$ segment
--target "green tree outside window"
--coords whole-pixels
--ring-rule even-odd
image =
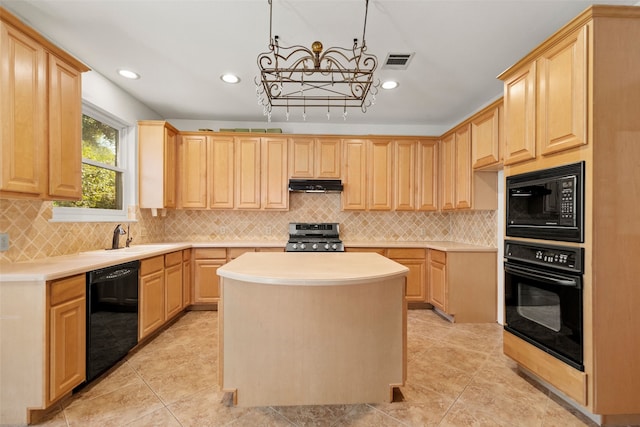
[[[108,125],[87,115],[82,116],[82,191],[83,195],[80,201],[57,201],[54,206],[65,207],[95,208],[102,209],[122,209],[122,172],[118,166],[119,154],[119,138],[120,134],[119,130]]]

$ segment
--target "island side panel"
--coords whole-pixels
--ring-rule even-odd
[[[369,283],[326,286],[267,285],[223,278],[221,284],[223,293],[220,329],[220,374],[222,390],[235,392],[238,406],[338,404],[389,402],[391,395],[390,387],[403,385],[406,373],[406,303],[404,299],[405,276],[400,276]]]

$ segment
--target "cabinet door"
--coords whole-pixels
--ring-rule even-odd
[[[366,198],[367,194],[367,157],[366,155],[367,141],[358,139],[348,139],[343,141],[343,148],[344,156],[343,169],[344,189],[342,193],[342,210],[365,210],[367,206]]]
[[[35,197],[43,195],[46,191],[47,126],[46,121],[46,55],[44,49],[37,43],[12,27],[0,22],[0,61],[2,68],[0,75],[0,130],[2,137],[0,143],[0,193],[24,193]]]
[[[179,313],[183,307],[183,282],[182,259],[182,255],[180,251],[180,263],[165,268],[165,302],[166,310],[165,319],[170,319]]]
[[[283,210],[288,209],[289,203],[287,159],[288,147],[288,142],[286,138],[263,138],[261,150],[261,190],[262,198],[261,205],[263,209],[272,210]]]
[[[204,135],[180,135],[180,158],[179,165],[180,169],[179,194],[180,206],[183,208],[205,208],[207,205],[207,137]]]
[[[400,211],[412,211],[416,209],[416,164],[417,141],[395,141],[395,153],[396,165],[395,169],[394,202],[394,209]]]
[[[139,309],[139,339],[142,339],[164,324],[165,318],[165,278],[164,271],[162,270],[148,275],[142,276],[140,282]]]
[[[219,277],[217,274],[217,269],[226,263],[226,259],[196,259],[194,265],[194,283],[195,283],[193,299],[194,303],[214,303],[218,302],[220,296],[219,285]]]
[[[587,144],[587,25],[574,34],[544,53],[538,61],[538,100],[537,135],[540,141],[541,154],[545,155]]]
[[[430,252],[429,275],[428,282],[430,289],[430,302],[436,307],[446,313],[447,311],[447,294],[446,271],[446,255],[442,252],[431,250]]]
[[[58,280],[50,284],[51,293],[49,315],[49,387],[47,398],[49,402],[56,400],[84,381],[86,373],[86,320],[85,275],[80,275],[69,278]]]
[[[455,209],[469,209],[472,205],[472,182],[471,151],[471,144],[470,125],[467,124],[456,131],[455,146]]]
[[[369,210],[391,210],[393,205],[393,147],[394,145],[392,141],[372,141],[369,148],[368,165],[371,173],[367,181],[369,194],[368,206]]]
[[[290,178],[313,178],[315,175],[314,167],[315,147],[315,138],[308,138],[296,137],[291,139],[289,156],[290,162]]]
[[[509,165],[532,159],[536,157],[535,144],[535,80],[536,68],[535,62],[524,68],[504,83],[504,120],[505,142],[504,165]]]
[[[81,177],[82,151],[81,143],[82,137],[81,77],[80,72],[60,60],[56,56],[48,54],[49,70],[49,113],[48,117],[49,137],[49,196],[58,199],[81,199],[82,195]]]
[[[432,141],[421,140],[418,144],[418,152],[417,189],[417,209],[421,211],[436,211],[438,208],[438,165],[439,161],[438,150],[438,142],[434,140]]]
[[[178,141],[177,130],[165,121],[152,121],[138,121],[138,159],[139,181],[139,202],[141,208],[175,208],[177,204],[177,184],[176,170],[178,166]]]
[[[174,129],[164,126],[164,148],[163,171],[163,177],[162,181],[164,185],[163,198],[165,208],[175,208],[177,204],[176,177],[177,155],[177,133]]]
[[[448,135],[441,140],[441,167],[442,173],[441,177],[442,181],[442,194],[441,192],[442,203],[441,210],[453,210],[455,207],[455,184],[456,180],[455,171],[455,141],[456,135],[453,133]]]
[[[336,138],[320,138],[316,140],[315,147],[315,177],[326,179],[339,179],[341,176],[341,140]]]
[[[261,205],[260,182],[261,184],[260,158],[261,154],[260,149],[261,142],[260,138],[241,137],[235,139],[235,185],[236,194],[235,201],[235,207],[239,209],[260,209]]]
[[[210,185],[209,207],[215,209],[232,209],[234,206],[234,173],[235,169],[234,164],[234,141],[232,137],[219,137],[218,136],[210,138],[210,154],[211,158],[209,163],[211,180]]]
[[[476,169],[499,164],[501,160],[500,153],[500,133],[499,129],[500,121],[499,107],[495,107],[472,120],[471,127],[473,168]]]
[[[183,290],[183,307],[187,307],[192,304],[192,286],[191,255],[191,249],[187,249],[183,251]]]

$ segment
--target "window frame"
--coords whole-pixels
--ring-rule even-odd
[[[129,215],[129,206],[135,206],[135,194],[136,152],[135,127],[83,99],[82,104],[82,114],[89,116],[118,130],[119,134],[119,164],[111,169],[122,173],[122,208],[118,210],[76,207],[61,207],[53,206],[51,222],[136,222],[134,214]],[[83,158],[82,163],[102,167],[102,164]]]

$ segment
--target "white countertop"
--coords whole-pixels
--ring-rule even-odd
[[[306,252],[250,252],[242,255],[219,268],[216,273],[222,277],[247,282],[265,284],[306,286],[321,285],[327,286],[357,284],[381,280],[398,276],[406,276],[410,269],[376,253],[343,252],[339,253],[329,252],[322,253]]]
[[[0,282],[31,282],[52,280],[86,272],[139,259],[152,257],[179,250],[193,248],[226,248],[247,247],[251,248],[272,247],[285,247],[286,241],[218,241],[214,242],[189,242],[142,244],[116,250],[96,250],[67,255],[22,262],[0,264]],[[345,241],[344,245],[348,248],[418,248],[433,249],[450,252],[496,252],[496,248],[452,242],[437,241],[403,242]],[[320,253],[310,253],[315,256]]]

